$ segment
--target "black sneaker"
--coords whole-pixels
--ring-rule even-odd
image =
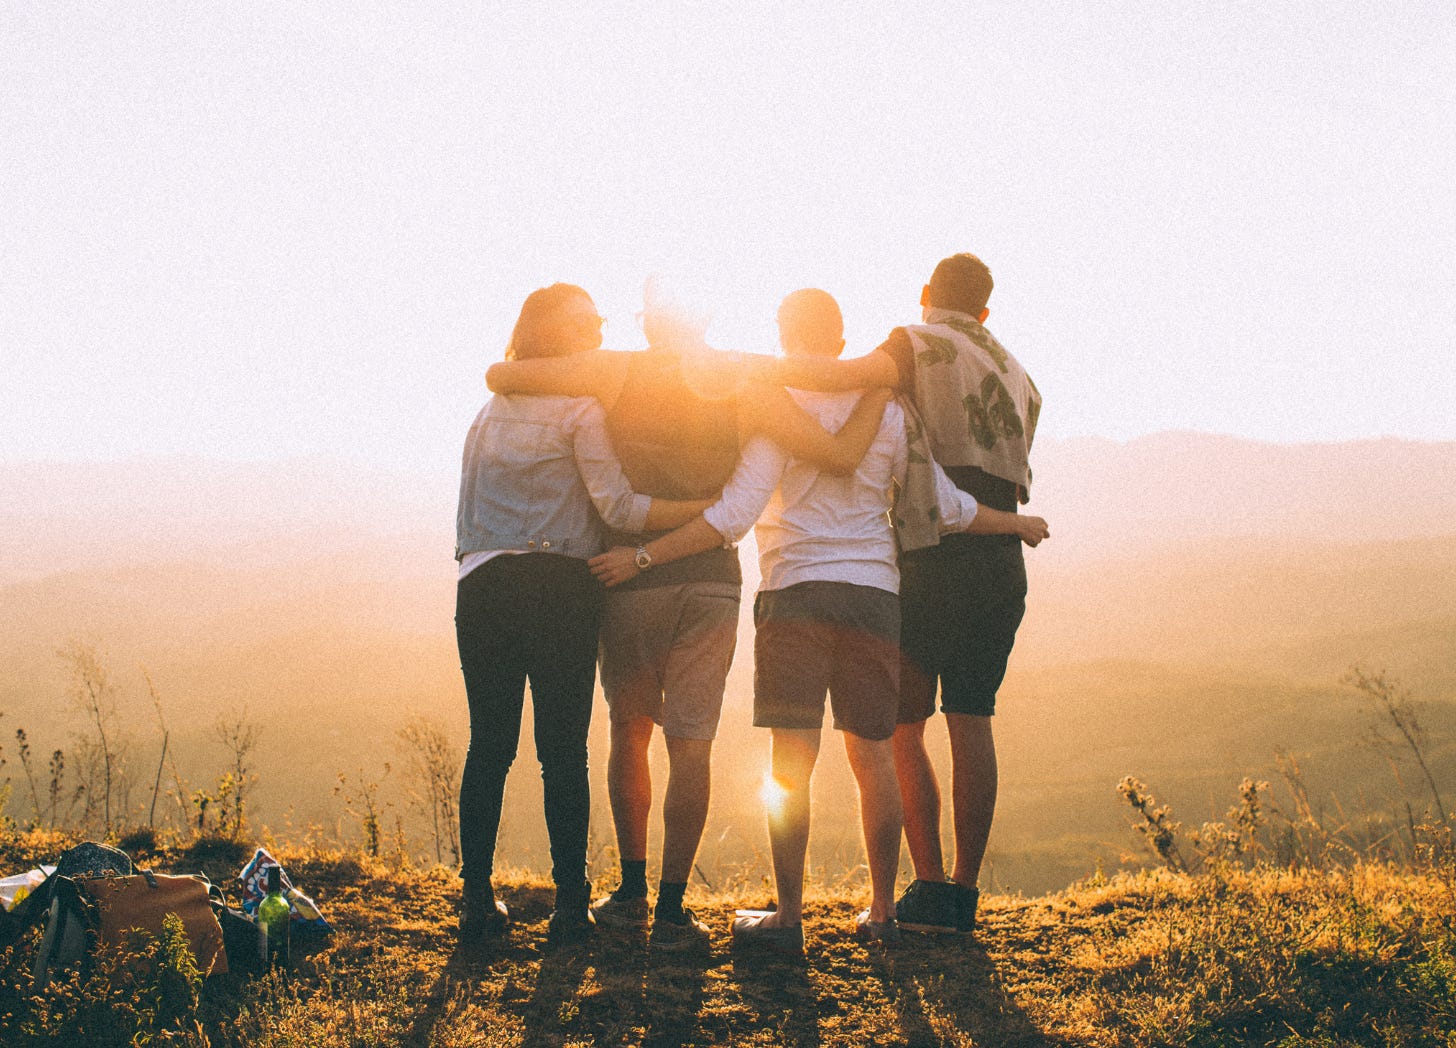
[[[553,945],[565,945],[583,942],[593,937],[596,929],[596,922],[591,912],[586,905],[556,909],[549,917],[547,931],[547,943]]]
[[[969,934],[975,931],[979,897],[979,889],[975,887],[969,888],[956,884],[957,891],[956,906],[956,932],[963,934]]]
[[[504,936],[510,923],[509,911],[504,903],[497,899],[472,899],[466,896],[462,901],[462,910],[459,925],[459,937],[462,942],[494,940]]]
[[[596,929],[596,922],[590,908],[591,886],[589,882],[584,881],[563,886],[557,885],[554,909],[548,921],[547,942],[553,945],[562,945],[581,942],[591,937]]]
[[[902,931],[928,933],[951,934],[969,932],[969,928],[962,928],[960,893],[966,890],[952,882],[938,882],[915,880],[910,884],[897,902],[896,915],[898,926]],[[974,903],[970,911],[974,922]]]

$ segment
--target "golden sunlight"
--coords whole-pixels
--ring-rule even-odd
[[[771,772],[765,772],[762,786],[760,790],[760,797],[770,817],[777,818],[781,816],[789,793],[773,776]]]

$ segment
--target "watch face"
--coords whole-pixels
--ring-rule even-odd
[[[644,570],[650,568],[652,561],[651,555],[644,549],[639,549],[635,556],[635,563],[639,569]]]

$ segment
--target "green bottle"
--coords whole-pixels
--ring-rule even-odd
[[[265,954],[268,967],[287,968],[289,961],[289,939],[291,919],[291,909],[281,890],[281,868],[275,865],[266,868],[266,879],[267,893],[259,905],[257,912],[257,923],[263,933]]]

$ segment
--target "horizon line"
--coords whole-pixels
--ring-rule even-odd
[[[302,453],[273,456],[236,456],[176,451],[135,451],[118,455],[62,457],[53,456],[23,457],[0,453],[0,468],[24,466],[127,465],[191,462],[219,463],[237,466],[314,464],[323,465],[347,465],[387,472],[408,472],[411,468],[408,461],[396,458],[380,459],[329,453]],[[1173,438],[1193,439],[1280,448],[1322,448],[1389,443],[1429,446],[1456,445],[1456,435],[1443,438],[1407,436],[1391,433],[1331,439],[1305,440],[1285,440],[1190,428],[1153,431],[1128,437],[1115,437],[1098,434],[1046,435],[1036,444],[1104,443],[1123,447]]]

